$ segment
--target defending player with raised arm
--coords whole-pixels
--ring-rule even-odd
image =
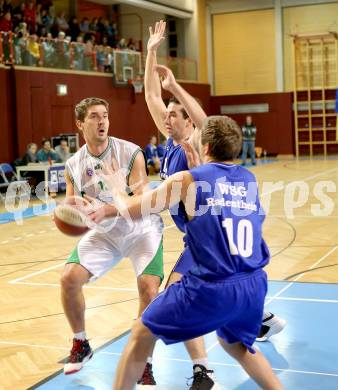
[[[268,390],[281,390],[282,386],[265,357],[258,351],[254,350],[252,346],[260,330],[267,285],[267,278],[263,269],[269,261],[269,252],[262,236],[262,226],[263,222],[255,177],[251,172],[229,161],[239,153],[241,145],[241,128],[229,117],[216,116],[207,118],[202,129],[201,140],[205,164],[191,170],[177,173],[168,178],[156,189],[143,195],[129,199],[119,192],[124,189],[113,178],[109,185],[121,213],[136,218],[144,217],[149,213],[166,209],[179,202],[183,202],[187,216],[185,224],[187,241],[195,266],[185,274],[180,282],[171,285],[152,302],[135,324],[116,371],[114,390],[131,390],[142,372],[148,356],[157,338],[162,339],[167,345],[198,337],[216,330],[219,342],[226,352],[238,361],[254,381],[262,388]],[[251,204],[250,212],[241,206],[237,206],[238,195],[242,198],[240,204]]]
[[[161,21],[155,24],[154,32],[151,28],[148,44],[148,50],[145,73],[145,95],[148,108],[158,128],[168,139],[160,170],[161,179],[165,179],[178,172],[186,170],[200,164],[200,153],[199,149],[200,139],[200,129],[206,114],[196,100],[176,82],[175,78],[170,69],[157,64],[156,55],[157,50],[164,39],[165,23]],[[198,389],[201,384],[206,389],[215,388],[216,384],[212,375],[212,370],[208,370],[207,354],[202,337],[198,340],[191,340],[185,343],[194,366],[194,381],[190,390]],[[193,267],[194,263],[189,246],[188,246],[184,237],[185,247],[173,269],[167,284],[169,285],[177,281]],[[261,340],[265,340],[272,335],[282,331],[286,322],[269,312],[264,312],[261,330],[259,335]],[[180,202],[178,206],[170,210],[171,215],[178,229],[185,233],[186,212]],[[172,93],[173,97],[166,108],[161,96],[161,82],[163,88]]]

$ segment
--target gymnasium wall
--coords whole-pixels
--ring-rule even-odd
[[[11,114],[11,110],[13,98],[13,91],[11,88],[11,77],[12,75],[9,70],[6,69],[0,65],[0,86],[1,84],[0,93],[0,128],[1,132],[0,153],[0,162],[11,161],[16,152],[15,147],[15,139],[13,117]]]
[[[295,153],[294,148],[293,115],[292,117],[292,93],[271,93],[269,94],[259,94],[223,96],[215,96],[210,98],[210,112],[215,115],[219,115],[221,105],[230,105],[260,104],[267,103],[269,106],[269,112],[265,113],[261,113],[251,114],[254,122],[257,126],[257,135],[256,146],[260,146],[267,151],[268,154],[280,154],[289,155]],[[239,125],[244,125],[246,114],[228,114],[237,121]]]
[[[337,3],[314,5],[302,6],[286,8],[283,9],[283,20],[284,42],[284,91],[291,91],[293,88],[293,76],[294,72],[293,61],[293,47],[292,38],[289,34],[319,33],[331,31],[338,31],[338,1]]]
[[[215,95],[230,95],[254,93],[264,93],[276,91],[275,61],[275,33],[274,10],[269,9],[245,12],[227,13],[217,15],[213,15],[213,39],[214,61],[215,89]]]
[[[9,71],[0,69],[0,84],[6,86],[0,93],[0,103],[4,110],[4,115],[0,115],[0,126],[4,130],[4,142],[0,143],[1,152],[0,159],[4,161],[12,161],[17,157],[16,148],[21,156],[25,151],[28,143],[35,142],[40,145],[42,138],[64,133],[76,132],[74,113],[74,106],[82,99],[93,95],[106,99],[110,104],[110,135],[121,137],[136,143],[143,147],[147,144],[150,136],[158,132],[148,111],[143,94],[134,96],[132,87],[113,87],[111,75],[87,75],[61,71],[44,71],[36,69],[18,68],[13,71],[13,76],[10,81],[8,77]],[[192,94],[202,100],[204,108],[209,112],[210,87],[206,84],[196,84],[184,83],[184,87]],[[56,96],[56,84],[66,84],[68,88],[68,96]],[[16,97],[10,105],[9,92],[14,92]]]
[[[207,50],[206,27],[206,0],[198,0],[196,9],[197,13],[198,26],[197,30],[198,30],[199,53],[198,60],[198,78],[199,82],[208,83],[208,77],[207,54]]]

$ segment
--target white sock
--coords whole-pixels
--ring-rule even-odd
[[[197,365],[195,364],[201,365],[208,369],[208,359],[206,358],[202,358],[198,359],[194,359],[193,361],[193,365]]]
[[[147,363],[152,364],[152,357],[148,357],[147,359]]]
[[[80,332],[74,334],[74,338],[78,340],[86,340],[86,332],[84,331]]]

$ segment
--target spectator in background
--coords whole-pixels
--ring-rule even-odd
[[[57,154],[54,149],[51,148],[51,144],[49,139],[43,139],[42,142],[42,147],[37,153],[37,157],[39,162],[43,162],[54,161],[58,162],[59,160],[59,158]]]
[[[38,42],[38,38],[36,34],[32,34],[34,35],[29,36],[28,40],[28,44],[27,48],[29,52],[30,56],[30,66],[36,66],[39,64],[40,56],[40,50]]]
[[[7,32],[11,31],[12,30],[12,26],[11,15],[9,11],[8,11],[1,17],[0,22],[0,31]]]
[[[84,70],[84,46],[83,39],[82,35],[79,35],[76,40],[76,44],[74,44],[73,53],[73,65],[74,69],[79,70]]]
[[[80,29],[83,34],[85,34],[89,32],[89,20],[86,16],[85,18],[83,18],[80,24]]]
[[[65,18],[65,12],[63,11],[62,10],[56,18],[55,21],[58,28],[58,31],[62,31],[66,33],[69,29],[69,26]]]
[[[156,136],[152,136],[150,139],[150,143],[146,146],[145,151],[146,158],[147,160],[147,164],[149,171],[151,174],[156,173],[158,173],[160,169],[160,161],[157,152],[157,148],[156,143],[157,145],[157,140]]]
[[[13,7],[11,3],[11,0],[5,0],[3,3],[3,12],[5,13],[9,12],[12,16],[13,11]]]
[[[252,123],[252,118],[249,114],[246,118],[245,124],[242,128],[243,139],[242,152],[242,165],[244,166],[246,165],[247,153],[248,155],[248,152],[252,162],[252,165],[256,165],[255,154],[255,150],[256,130],[257,132],[256,126]]]
[[[27,165],[30,163],[36,163],[38,162],[37,151],[37,146],[35,143],[31,143],[27,145],[27,149],[22,159],[22,164],[20,165]]]
[[[76,17],[73,17],[70,22],[69,25],[69,33],[73,42],[76,42],[77,38],[81,33],[80,26]]]
[[[64,138],[63,137],[60,141],[60,145],[58,145],[55,147],[55,151],[57,154],[59,158],[58,161],[61,162],[66,162],[71,155],[70,150],[69,152],[68,140]]]
[[[164,154],[166,146],[167,140],[164,138],[161,143],[157,146],[157,154],[161,162],[162,162],[162,161]]]
[[[25,3],[21,3],[21,4],[14,8],[13,15],[13,20],[14,28],[18,26],[20,26],[21,22],[22,24],[24,20],[26,4]]]
[[[43,54],[43,66],[48,67],[54,67],[55,59],[55,54],[54,41],[51,33],[46,33],[46,38],[42,41],[41,45]]]
[[[27,25],[27,28],[30,34],[34,34],[36,31],[36,9],[33,1],[29,1],[27,6],[25,7],[24,8],[24,21]]]
[[[42,9],[41,14],[41,18],[42,28],[45,28],[46,32],[49,33],[50,33],[51,27],[53,23],[53,21],[51,17],[46,9]]]
[[[129,38],[127,46],[128,49],[131,50],[136,51],[137,49],[135,40],[133,38]]]
[[[117,48],[121,50],[126,50],[127,48],[127,43],[125,38],[121,38],[117,45]]]

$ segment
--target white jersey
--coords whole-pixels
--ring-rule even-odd
[[[122,169],[126,175],[126,186],[129,186],[129,176],[133,166],[137,154],[142,151],[140,147],[130,142],[113,137],[108,137],[108,145],[105,151],[99,156],[92,155],[89,151],[87,145],[82,146],[66,163],[66,170],[74,188],[74,193],[80,196],[87,195],[100,201],[105,202],[113,202],[112,196],[105,182],[102,168],[104,163],[112,167],[113,161],[118,164],[118,169]],[[140,228],[150,224],[152,220],[160,220],[158,216],[153,216],[137,222],[126,221],[123,217],[107,218],[100,225],[107,230],[110,227],[115,235],[124,235],[136,229],[141,234]]]

